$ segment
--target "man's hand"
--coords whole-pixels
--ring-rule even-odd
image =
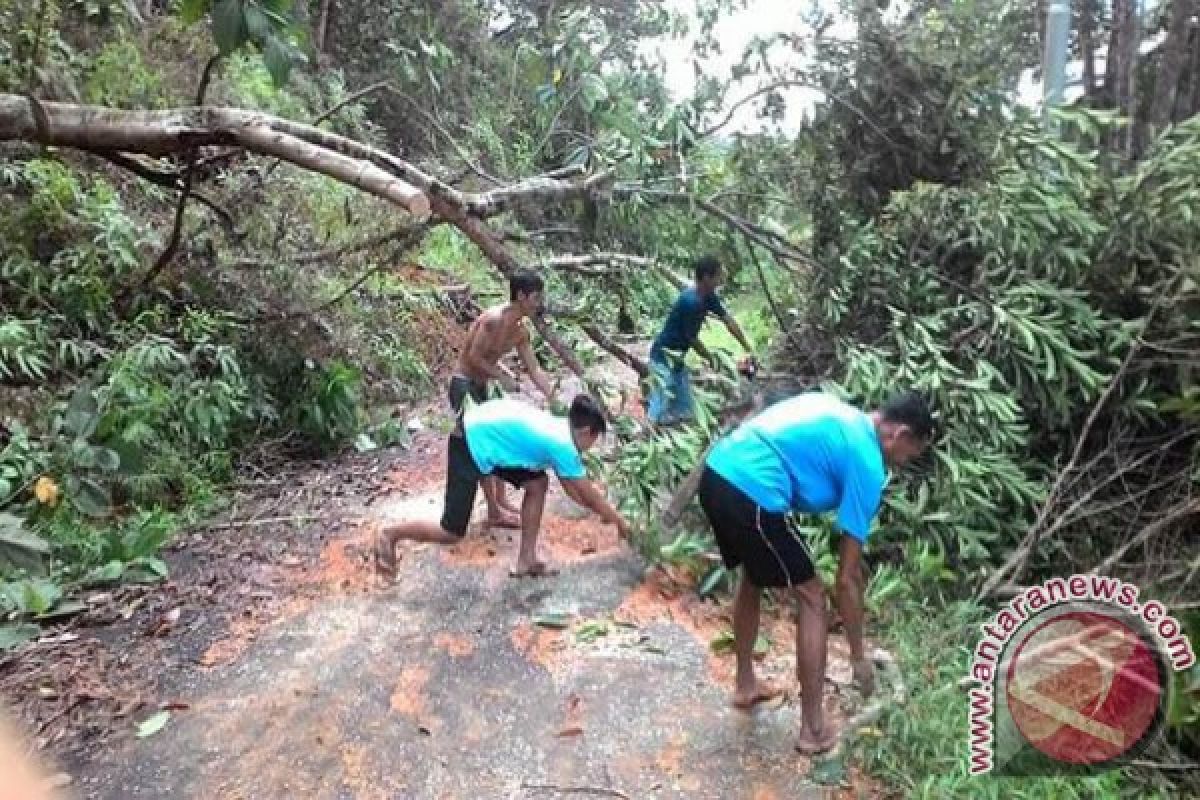
[[[623,517],[617,520],[616,525],[617,531],[619,536],[627,541],[630,541],[632,537],[632,527]]]
[[[499,381],[503,389],[507,392],[517,392],[519,389],[519,382],[513,373],[505,366],[499,364],[500,374]]]
[[[869,658],[865,657],[852,663],[853,676],[859,685],[864,698],[871,696],[875,689],[875,670],[873,661]]]

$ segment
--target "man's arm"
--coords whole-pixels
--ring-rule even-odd
[[[524,366],[531,379],[548,401],[553,400],[554,390],[547,375],[541,368],[532,347],[531,338],[526,327],[522,324],[520,335],[517,344],[517,351]]]
[[[486,342],[495,335],[499,322],[489,318],[483,318],[477,322],[478,328],[471,332],[464,355],[467,362],[472,369],[478,373],[482,373],[497,381],[507,390],[511,391],[517,389],[517,382],[511,371],[501,365],[495,360],[488,357],[486,346]]]
[[[842,534],[839,544],[839,556],[835,587],[836,601],[843,623],[851,654],[854,675],[861,685],[864,695],[870,695],[874,688],[873,666],[865,657],[863,637],[864,605],[866,582],[862,558],[862,544],[850,534]]]
[[[727,328],[747,353],[752,353],[752,349],[745,335],[735,317],[731,314],[726,313],[722,320]]]
[[[616,526],[620,535],[628,540],[632,528],[623,517],[608,501],[602,492],[589,480],[585,478],[575,479],[559,479],[566,494],[574,501],[588,508],[597,514],[607,523]]]

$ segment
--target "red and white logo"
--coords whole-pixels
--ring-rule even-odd
[[[1017,636],[1003,681],[1011,717],[1024,738],[1039,751],[1058,761],[1072,764],[1098,766],[1128,753],[1154,732],[1166,691],[1165,672],[1158,651],[1128,623],[1114,614],[1074,609],[1032,626],[1024,636]]]

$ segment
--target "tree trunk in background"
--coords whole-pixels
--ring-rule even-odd
[[[317,22],[314,34],[314,43],[316,51],[319,55],[325,53],[328,45],[327,39],[329,30],[329,20],[333,4],[333,0],[321,0]]]
[[[1189,90],[1187,96],[1180,103],[1179,119],[1186,119],[1200,112],[1200,26],[1192,26],[1188,49],[1191,53],[1189,72]]]
[[[1117,90],[1120,58],[1120,41],[1121,27],[1120,22],[1124,15],[1124,9],[1128,8],[1133,0],[1113,0],[1112,15],[1110,25],[1110,34],[1105,59],[1105,73],[1103,89],[1108,106],[1116,105],[1118,94]]]
[[[1127,157],[1134,157],[1141,134],[1139,118],[1139,103],[1137,79],[1138,51],[1141,39],[1140,20],[1137,12],[1140,4],[1137,0],[1128,0],[1121,38],[1122,42],[1123,59],[1120,85],[1121,89],[1119,107],[1130,122],[1125,139]]]
[[[1154,95],[1149,115],[1150,135],[1158,135],[1173,121],[1179,81],[1189,55],[1187,46],[1191,30],[1190,19],[1197,6],[1196,0],[1173,0],[1170,12],[1167,34],[1154,86]]]
[[[1083,0],[1080,12],[1079,27],[1081,54],[1083,61],[1083,71],[1082,75],[1084,94],[1085,98],[1091,99],[1096,92],[1095,57],[1095,45],[1094,40],[1096,24],[1096,13],[1095,0]]]

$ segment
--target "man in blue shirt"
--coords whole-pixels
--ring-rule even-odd
[[[494,476],[524,491],[520,512],[521,536],[514,576],[545,575],[548,566],[537,558],[537,538],[549,483],[546,469],[554,471],[567,496],[617,527],[620,536],[629,537],[630,527],[597,487],[588,480],[581,456],[606,432],[607,423],[595,400],[582,394],[575,397],[565,419],[511,398],[494,399],[475,406],[462,415],[463,436],[448,436],[448,460],[444,510],[439,524],[431,521],[406,521],[377,530],[374,546],[377,569],[387,578],[395,578],[395,545],[399,539],[446,544],[458,543],[467,531],[479,485],[486,476]]]
[[[693,401],[685,358],[688,350],[693,348],[704,358],[711,359],[711,355],[697,337],[706,317],[710,313],[720,318],[747,353],[751,348],[736,319],[727,313],[717,293],[722,281],[722,267],[715,257],[703,256],[694,263],[695,285],[681,291],[672,307],[661,331],[653,342],[650,352],[651,386],[646,417],[654,424],[667,424],[693,416]]]
[[[888,466],[899,466],[922,454],[932,437],[934,424],[927,402],[914,392],[900,395],[868,414],[824,393],[805,393],[768,407],[719,440],[708,454],[698,493],[701,505],[713,529],[726,568],[744,567],[734,604],[734,631],[737,675],[733,705],[746,710],[778,693],[778,689],[758,683],[753,671],[753,649],[758,633],[761,588],[790,587],[797,598],[797,663],[802,695],[802,719],[797,748],[808,754],[829,750],[836,741],[838,732],[824,722],[822,701],[827,631],[825,590],[805,543],[787,526],[786,515],[792,511],[836,513],[836,525],[841,531],[836,582],[836,600],[851,651],[854,675],[867,695],[874,689],[873,663],[865,657],[863,642],[863,597],[866,583],[862,565],[862,549],[882,500]]]

